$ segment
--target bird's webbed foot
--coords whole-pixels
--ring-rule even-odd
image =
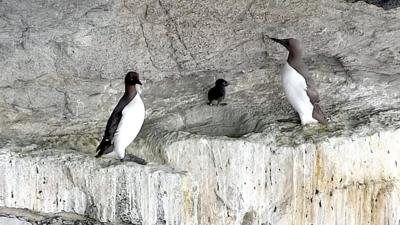
[[[147,162],[143,159],[139,157],[132,155],[126,155],[123,159],[119,160],[122,162],[125,161],[129,161],[137,163],[141,165],[147,165]]]

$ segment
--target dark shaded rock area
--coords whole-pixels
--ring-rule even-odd
[[[396,8],[400,6],[400,1],[398,0],[347,0],[347,1],[352,3],[362,1],[366,2],[366,3],[375,5],[382,8],[386,10],[388,10]]]

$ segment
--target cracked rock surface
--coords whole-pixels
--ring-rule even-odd
[[[99,222],[77,214],[71,213],[66,213],[64,212],[55,214],[55,215],[34,212],[26,209],[22,209],[8,208],[0,207],[0,224],[9,225],[110,225],[114,224],[117,225],[124,225],[127,223],[105,223]]]
[[[285,1],[264,0],[222,1],[127,0],[47,1],[0,0],[0,171],[5,174],[0,180],[0,206],[8,208],[25,208],[41,213],[49,213],[43,220],[52,220],[56,214],[63,211],[90,218],[96,223],[109,222],[141,224],[209,224],[215,225],[246,224],[342,224],[346,225],[373,224],[397,225],[400,218],[398,180],[400,110],[400,10],[396,1],[289,0]],[[113,163],[92,158],[108,117],[123,92],[123,77],[128,70],[138,70],[144,83],[142,97],[146,107],[146,121],[137,139],[127,151],[153,163],[145,167],[128,163]],[[330,121],[329,126],[300,127],[297,116],[286,100],[281,87],[279,71],[287,56],[286,49],[265,37],[294,37],[302,41],[305,51],[304,59],[318,87],[322,106]],[[217,78],[223,78],[233,84],[228,87],[225,107],[208,107],[206,94]],[[104,193],[98,183],[107,184],[113,193]],[[41,220],[26,219],[30,224]],[[138,197],[145,192],[152,196]]]
[[[386,10],[388,10],[399,7],[400,6],[400,2],[396,0],[346,0],[349,2],[354,2],[352,3],[359,1],[364,1],[370,4],[377,5],[375,6],[381,7]]]
[[[48,213],[69,212],[87,216],[103,222],[120,222],[136,224],[154,224],[158,223],[179,224],[195,224],[195,208],[197,188],[187,173],[175,170],[166,166],[149,165],[143,166],[130,162],[123,163],[107,160],[100,161],[91,156],[78,155],[72,152],[54,150],[50,151],[27,150],[5,148],[0,150],[0,173],[3,174],[0,180],[0,190],[2,194],[0,200],[0,205],[9,208],[26,208],[34,211]]]

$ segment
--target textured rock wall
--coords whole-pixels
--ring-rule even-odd
[[[0,180],[0,205],[5,207],[24,208],[40,212],[48,213],[69,212],[88,216],[94,219],[105,222],[122,222],[134,224],[196,224],[197,189],[191,178],[184,172],[175,171],[165,166],[141,166],[134,163],[119,163],[103,161],[99,162],[91,157],[79,156],[73,153],[53,151],[26,153],[16,152],[9,149],[1,149],[0,154],[0,172],[2,176]]]
[[[1,136],[10,137],[20,136],[72,134],[76,131],[97,132],[96,127],[103,127],[106,119],[123,90],[121,86],[122,78],[126,71],[133,69],[139,71],[145,81],[144,100],[147,107],[148,121],[179,113],[191,107],[204,105],[206,91],[219,76],[235,82],[229,90],[231,105],[261,107],[272,120],[286,114],[290,109],[279,90],[278,65],[284,60],[286,53],[283,48],[263,38],[263,34],[282,37],[292,36],[302,40],[306,50],[305,56],[320,87],[323,103],[331,115],[336,113],[332,108],[337,106],[347,111],[351,106],[359,110],[394,107],[389,102],[398,101],[398,82],[399,47],[396,38],[399,34],[398,10],[386,10],[360,2],[352,4],[339,1],[287,1],[283,2],[250,0],[246,1],[201,2],[183,1],[149,1],[95,0],[82,2],[66,1],[51,2],[45,1],[14,1],[2,0],[0,10],[0,78]],[[330,73],[321,77],[320,67],[312,67],[318,63],[325,66]],[[346,106],[348,100],[356,100],[354,104]]]
[[[113,223],[101,222],[76,214],[72,213],[62,212],[56,214],[52,214],[40,213],[25,209],[20,209],[0,207],[0,224],[9,225],[73,225],[109,225],[113,224],[118,225],[124,225],[127,223],[123,223],[115,222]]]
[[[298,224],[395,225],[399,221],[398,159],[400,119],[399,77],[400,65],[400,11],[392,1],[368,1],[384,8],[360,1],[353,3],[338,0],[282,1],[263,0],[225,1],[175,1],[171,0],[141,1],[128,0],[48,1],[0,0],[0,175],[0,206],[23,208],[52,214],[37,220],[27,220],[32,224],[55,220],[53,214],[65,211],[92,218],[87,224],[99,224],[103,221],[151,224],[172,224]],[[156,163],[144,167],[127,163],[118,164],[91,158],[111,110],[122,93],[122,76],[129,70],[137,70],[144,80],[143,95],[147,116],[142,132],[129,151]],[[330,124],[325,127],[301,128],[293,111],[283,95],[278,72],[288,52],[263,36],[295,37],[301,40],[305,49],[305,60],[319,88],[323,108],[329,116]],[[233,83],[227,90],[226,107],[210,107],[205,104],[207,91],[220,76]],[[111,192],[104,193],[98,182],[106,183]]]
[[[199,181],[200,191],[199,214],[203,216],[199,224],[363,224],[387,224],[396,225],[400,219],[400,198],[398,164],[400,157],[399,149],[400,143],[399,139],[400,131],[386,131],[363,137],[356,136],[346,137],[333,137],[327,140],[295,146],[275,146],[276,140],[272,135],[251,135],[243,139],[217,138],[208,138],[204,136],[194,136],[182,138],[167,147],[164,154],[169,164],[190,171],[194,179]]]
[[[351,2],[364,1],[370,4],[374,4],[375,5],[383,8],[387,10],[399,7],[400,6],[400,2],[395,0],[348,0],[346,1]]]

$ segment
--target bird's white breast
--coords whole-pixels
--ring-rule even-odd
[[[308,96],[306,92],[307,86],[306,81],[302,75],[301,75],[293,68],[287,63],[283,67],[281,75],[283,87],[285,93],[287,97],[289,102],[298,113],[300,117],[302,124],[312,123],[317,122],[312,116],[313,109],[313,105],[312,105]]]
[[[114,150],[118,155],[122,154],[123,156],[125,153],[125,148],[135,139],[139,132],[142,126],[144,120],[145,114],[145,108],[142,100],[139,94],[137,94],[124,108],[122,112],[122,117],[120,121],[115,135],[114,136]]]

